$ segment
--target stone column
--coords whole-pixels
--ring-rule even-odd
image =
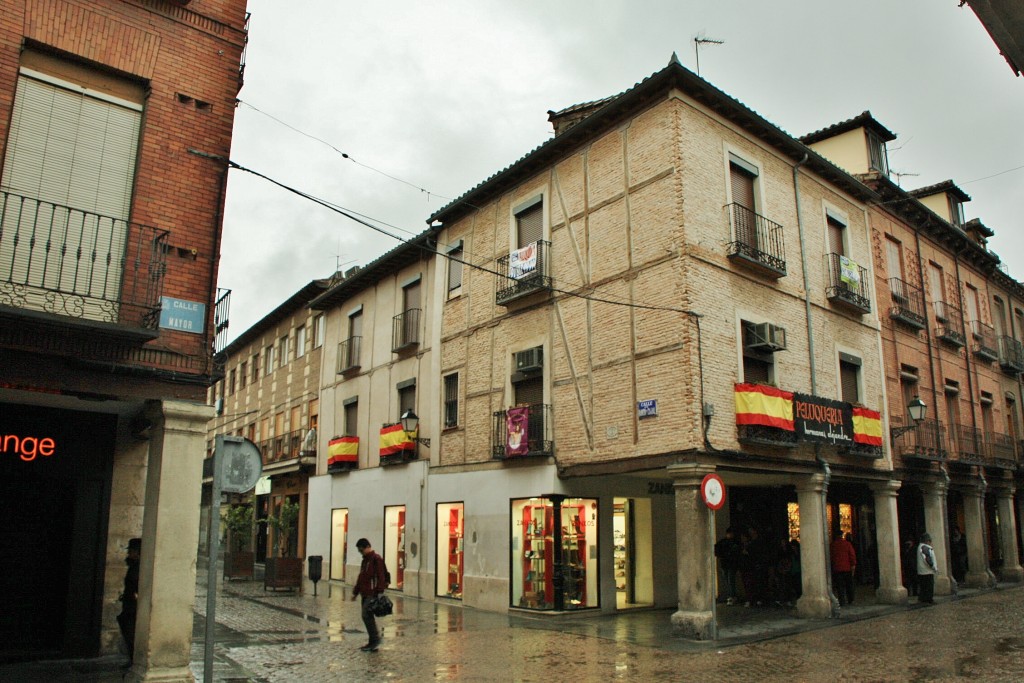
[[[124,679],[131,682],[192,683],[194,679],[189,668],[191,648],[201,494],[202,466],[206,451],[206,425],[214,414],[213,406],[170,400],[150,403],[148,417],[154,424],[150,441],[143,522],[143,539],[140,569],[140,585],[134,665]]]
[[[802,587],[802,594],[796,603],[799,616],[806,618],[828,618],[832,616],[832,597],[829,590],[828,578],[830,570],[825,552],[824,505],[827,489],[824,474],[813,474],[796,486],[800,515],[800,544]]]
[[[948,546],[947,517],[947,488],[948,484],[944,481],[936,481],[922,485],[925,513],[925,530],[930,534],[937,564],[939,571],[935,577],[935,595],[949,595],[952,591],[951,580],[951,569],[947,550]]]
[[[1015,488],[999,488],[995,492],[1000,523],[999,530],[1000,536],[999,540],[1003,558],[1003,565],[999,572],[999,580],[1009,582],[1024,582],[1024,569],[1020,565],[1018,559],[1017,530],[1014,509],[1014,500]]]
[[[872,483],[871,488],[874,494],[876,533],[876,544],[878,556],[879,580],[880,585],[876,592],[878,602],[886,604],[905,604],[908,599],[908,592],[902,583],[902,570],[897,508],[897,493],[902,483],[894,480]]]
[[[710,639],[714,633],[714,595],[715,563],[709,526],[709,517],[712,513],[703,501],[700,489],[701,482],[708,473],[713,473],[715,468],[694,464],[669,465],[668,471],[674,480],[677,548],[676,553],[678,596],[678,611],[672,615],[671,620],[675,631],[684,637],[702,640]]]
[[[964,535],[967,541],[968,555],[968,569],[965,581],[967,586],[977,588],[989,587],[990,581],[985,525],[984,504],[985,484],[979,484],[965,488],[962,492],[964,508]]]

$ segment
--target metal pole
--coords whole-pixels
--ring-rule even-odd
[[[217,579],[217,564],[220,546],[219,522],[220,518],[221,479],[220,456],[223,450],[223,435],[216,435],[213,457],[213,472],[211,488],[210,515],[208,534],[209,559],[208,564],[206,616],[204,647],[204,683],[213,683],[213,664]]]
[[[717,561],[715,557],[714,550],[716,534],[716,528],[715,511],[708,507],[710,548],[710,555],[712,567],[712,577],[710,582],[711,590],[712,613],[711,632],[712,640],[717,641],[718,637],[717,608]]]

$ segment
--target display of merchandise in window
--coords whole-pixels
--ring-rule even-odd
[[[404,585],[404,572],[406,564],[405,532],[406,518],[406,506],[385,506],[385,540],[383,557],[391,575],[391,589],[402,590]]]
[[[438,563],[436,593],[440,596],[461,599],[463,594],[464,546],[464,507],[462,503],[438,504],[437,521],[438,525],[437,544]]]
[[[597,555],[597,502],[589,499],[568,499],[553,497],[513,501],[512,517],[513,529],[512,606],[538,610],[571,610],[598,606],[596,561]]]

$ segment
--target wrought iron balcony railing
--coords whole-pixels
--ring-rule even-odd
[[[836,253],[826,254],[826,263],[828,274],[828,284],[826,290],[826,297],[834,303],[854,312],[863,314],[871,312],[871,306],[868,294],[866,269],[844,256]]]
[[[998,338],[998,343],[999,363],[1004,372],[1013,375],[1024,372],[1024,345],[1012,337],[1007,335],[1003,335]]]
[[[552,283],[550,272],[550,242],[539,240],[497,260],[497,270],[505,279],[499,281],[496,299],[497,305],[505,305],[517,299],[537,292],[550,290]]]
[[[520,406],[493,413],[493,430],[492,455],[494,459],[507,459],[519,457],[546,456],[553,456],[553,429],[552,406],[548,404],[534,404],[526,406]]]
[[[725,206],[729,213],[732,240],[728,246],[728,257],[733,261],[743,263],[766,275],[777,278],[786,275],[783,226],[778,224],[740,204],[732,203]]]
[[[420,327],[421,309],[409,309],[393,317],[393,335],[392,350],[397,353],[419,345],[420,341]]]
[[[355,336],[339,343],[338,348],[337,374],[342,374],[358,370],[361,366],[360,358],[361,342],[361,336]]]
[[[971,330],[971,349],[974,355],[980,359],[991,362],[998,360],[998,344],[993,326],[989,325],[978,320],[973,320],[968,323]]]
[[[983,431],[970,425],[951,425],[950,435],[952,449],[957,452],[960,461],[975,464],[981,464],[986,458],[986,446]]]
[[[935,461],[945,461],[947,457],[946,436],[945,426],[939,421],[934,419],[927,419],[919,423],[915,429],[904,432],[894,439],[894,447],[896,452],[905,458],[914,458]],[[902,416],[890,416],[891,426],[898,428],[906,422]]]
[[[895,277],[888,280],[892,298],[892,305],[890,309],[890,318],[901,322],[918,330],[924,329],[927,323],[924,297],[921,289]]]
[[[935,317],[938,324],[936,331],[937,338],[954,346],[961,347],[966,346],[966,338],[963,326],[961,313],[960,309],[944,301],[938,301],[934,303]]]
[[[990,460],[989,464],[993,467],[1014,470],[1017,468],[1018,458],[1015,440],[1010,435],[998,433],[992,433],[987,435],[988,439],[988,447]]]
[[[743,444],[765,446],[781,448],[791,448],[797,446],[797,435],[795,431],[760,425],[737,425],[737,440]]]
[[[264,465],[296,459],[303,455],[302,448],[303,441],[308,430],[299,429],[276,437],[265,440],[257,444],[261,452]]]
[[[158,327],[169,231],[4,191],[0,195],[0,305],[138,329],[155,331]]]

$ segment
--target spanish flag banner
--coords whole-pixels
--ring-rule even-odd
[[[880,447],[882,444],[882,434],[881,417],[880,412],[861,407],[853,407],[853,419],[854,441],[856,443]]]
[[[404,452],[414,452],[415,448],[415,444],[409,437],[402,427],[401,423],[396,423],[382,428],[380,432],[379,453],[380,457],[385,457],[398,455]]]
[[[777,428],[789,431],[794,431],[793,404],[793,394],[767,385],[740,383],[735,385],[735,408],[737,425],[757,425]]]
[[[359,438],[356,436],[345,436],[343,437],[335,437],[330,440],[328,446],[328,466],[358,462],[358,454]]]

